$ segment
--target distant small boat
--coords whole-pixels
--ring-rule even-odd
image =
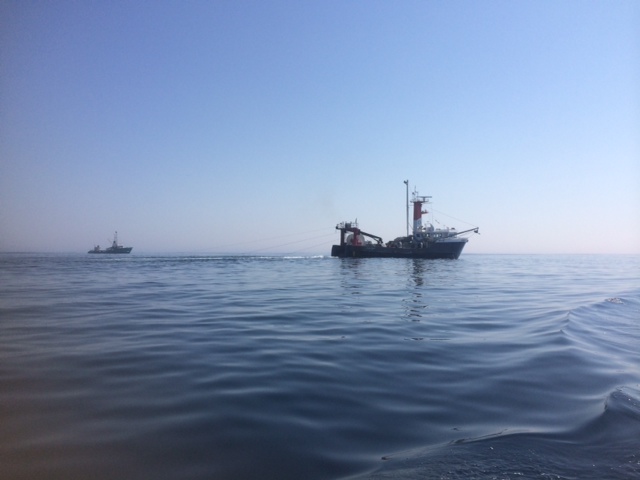
[[[96,245],[93,249],[88,251],[88,253],[93,254],[128,254],[131,252],[133,247],[125,247],[121,245],[118,245],[117,236],[117,231],[115,231],[114,238],[111,246],[105,249],[101,249],[99,245]]]

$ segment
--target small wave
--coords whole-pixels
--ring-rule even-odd
[[[603,411],[597,418],[575,431],[557,433],[527,432],[514,433],[505,430],[473,438],[463,438],[445,445],[435,446],[383,456],[379,468],[357,478],[373,480],[384,479],[406,480],[418,478],[425,479],[444,479],[493,478],[510,479],[514,478],[595,479],[619,479],[640,478],[640,386],[623,386],[616,389],[607,397]]]
[[[637,354],[637,344],[640,339],[640,327],[637,320],[640,309],[640,295],[607,298],[603,301],[571,310],[567,317],[567,321],[562,330],[566,337],[577,352],[584,356],[584,362],[595,362],[599,368],[611,375],[628,374],[629,378],[637,375],[635,370],[628,367],[636,364]],[[625,383],[629,380],[621,380]]]
[[[640,423],[640,386],[634,387],[624,386],[617,389],[609,395],[605,405],[605,411],[615,415],[628,417]]]
[[[623,300],[619,298],[615,297],[611,298],[607,298],[605,301],[610,303],[619,304],[624,304]]]

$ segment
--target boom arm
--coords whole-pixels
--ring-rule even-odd
[[[382,244],[383,243],[383,239],[381,237],[362,231],[360,231],[360,234],[371,238],[375,240],[378,244]]]
[[[479,227],[475,227],[477,228],[474,228],[466,230],[459,232],[457,232],[450,236],[455,236],[470,232],[478,233],[479,235]]]

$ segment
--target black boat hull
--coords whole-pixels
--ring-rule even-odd
[[[331,256],[343,258],[411,258],[434,259],[458,259],[466,243],[462,241],[459,242],[438,242],[430,244],[425,248],[411,248],[389,247],[377,245],[360,245],[356,246],[347,244],[343,245],[332,245]]]
[[[108,248],[110,249],[102,250],[92,250],[88,251],[88,253],[93,254],[129,254],[132,250],[133,247],[121,247],[123,248],[114,249]]]

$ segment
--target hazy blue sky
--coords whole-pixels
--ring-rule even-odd
[[[0,251],[85,251],[119,232],[120,240],[138,252],[330,253],[330,245],[337,240],[336,223],[357,218],[362,228],[389,240],[405,232],[405,178],[424,195],[432,195],[439,222],[460,229],[480,225],[481,236],[473,235],[465,253],[640,253],[640,1],[109,1],[6,2],[0,2]]]

